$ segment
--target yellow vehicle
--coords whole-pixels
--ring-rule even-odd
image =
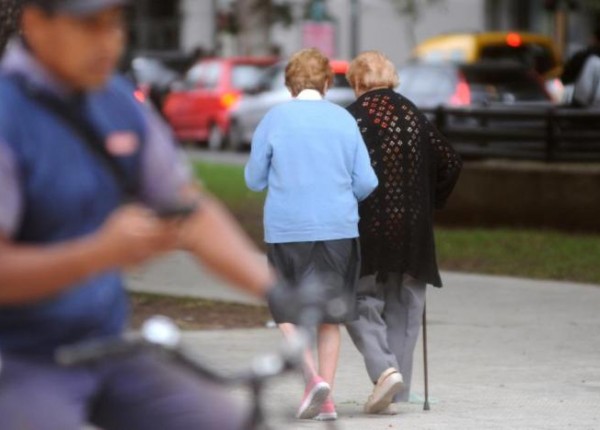
[[[560,100],[563,87],[558,78],[562,71],[562,61],[552,39],[545,35],[532,33],[510,32],[482,32],[480,33],[453,33],[440,35],[426,40],[417,46],[413,52],[413,59],[428,62],[442,62],[475,63],[480,61],[503,60],[511,60],[525,65],[535,70],[545,79],[547,88],[555,100]]]

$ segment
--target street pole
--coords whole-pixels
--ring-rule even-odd
[[[359,52],[360,34],[360,7],[359,0],[350,0],[350,9],[351,13],[350,26],[350,49],[352,58],[357,56]]]
[[[568,27],[568,13],[566,5],[565,6],[562,1],[557,8],[555,14],[555,39],[560,56],[562,58],[564,57],[566,49],[566,43]]]

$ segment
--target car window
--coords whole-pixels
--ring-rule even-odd
[[[192,67],[187,73],[185,77],[185,81],[186,87],[191,88],[197,87],[201,79],[205,69],[201,63]]]
[[[339,73],[335,73],[334,76],[332,88],[350,88],[350,85],[346,78],[345,74]]]
[[[462,71],[464,76],[469,85],[472,94],[473,102],[481,101],[494,102],[505,102],[547,101],[549,97],[540,79],[533,71],[517,68],[510,68],[506,69],[498,68],[470,69],[468,68]]]
[[[213,89],[217,87],[221,73],[221,66],[216,62],[209,63],[203,63],[193,66],[186,75],[185,82],[188,89],[200,87],[208,89]]]
[[[246,91],[254,89],[260,83],[264,72],[270,66],[266,65],[244,64],[236,64],[232,70],[232,86],[239,90]]]
[[[444,68],[432,67],[409,67],[399,71],[399,77],[400,83],[397,89],[400,93],[417,103],[424,98],[428,98],[433,97],[443,99],[452,94],[454,87],[455,77],[450,71]]]
[[[284,86],[283,77],[283,66],[277,65],[268,67],[261,72],[256,88],[261,91],[272,90],[281,86]],[[279,85],[279,80],[281,80],[281,85]]]
[[[141,57],[137,57],[132,62],[132,69],[136,82],[142,84],[152,84],[161,86],[165,86],[172,82],[178,78],[178,74],[163,63],[157,59]]]
[[[512,47],[504,44],[500,45],[494,45],[486,46],[481,49],[480,60],[512,60],[527,67],[536,70],[539,74],[544,74],[556,67],[554,56],[550,48],[537,43],[525,43],[517,47]]]
[[[199,84],[204,88],[209,89],[214,89],[218,86],[220,77],[221,75],[222,67],[218,62],[214,62],[206,65],[206,69]]]

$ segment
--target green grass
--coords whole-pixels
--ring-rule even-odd
[[[450,270],[516,276],[544,279],[567,280],[600,284],[600,235],[579,235],[554,231],[540,230],[486,229],[450,229],[438,227],[436,231],[436,244],[441,267]]]
[[[205,162],[198,162],[194,165],[197,176],[206,188],[225,203],[250,236],[261,249],[264,249],[263,235],[264,233],[262,219],[264,201],[266,193],[258,193],[250,191],[245,184],[242,166],[209,163]]]
[[[437,226],[436,231],[436,243],[440,265],[443,269],[460,271],[544,279],[565,280],[600,284],[600,235],[582,235],[543,230],[463,228],[447,228]],[[224,201],[257,244],[262,247],[262,208],[265,194],[248,191],[244,183],[242,167],[201,162],[196,164],[196,170],[209,190]]]
[[[202,162],[197,162],[194,167],[197,175],[206,188],[216,195],[229,206],[235,208],[241,208],[248,204],[255,206],[259,205],[262,209],[265,193],[258,193],[250,191],[245,185],[243,171],[243,167],[234,165],[217,164]]]

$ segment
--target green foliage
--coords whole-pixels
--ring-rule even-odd
[[[309,0],[306,6],[305,11],[304,18],[313,21],[332,21],[333,19],[329,14],[326,0]]]

